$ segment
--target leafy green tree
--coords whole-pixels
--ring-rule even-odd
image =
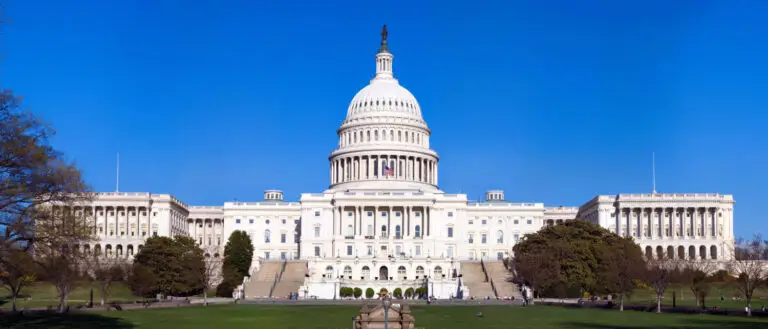
[[[224,260],[222,266],[222,281],[216,289],[217,296],[222,297],[231,297],[233,291],[243,280],[244,276],[249,276],[249,272],[253,257],[254,248],[249,235],[245,232],[240,230],[235,230],[230,236],[224,251]]]
[[[361,297],[363,292],[361,288],[356,287],[355,289],[354,287],[354,296],[355,298],[359,298]]]
[[[639,246],[635,243],[631,237],[620,237],[617,239],[611,239],[612,243],[608,244],[599,245],[597,249],[598,255],[597,254],[598,264],[596,274],[599,283],[598,287],[594,291],[602,293],[615,293],[619,295],[619,309],[623,312],[625,297],[629,296],[636,287],[637,283],[646,273],[646,265],[642,251]]]
[[[146,240],[144,247],[134,257],[132,280],[130,280],[134,293],[149,296],[159,293],[166,295],[176,295],[187,296],[201,292],[204,287],[204,269],[205,265],[202,251],[190,237],[178,236],[174,239],[167,237],[152,237]],[[150,276],[152,282],[146,282]]]
[[[228,271],[234,271],[240,277],[240,281],[244,277],[249,275],[249,271],[252,262],[254,250],[252,242],[249,236],[246,232],[239,230],[235,230],[230,236],[224,251],[224,269]]]
[[[412,288],[407,288],[405,291],[405,297],[408,298],[412,298],[414,295],[414,289]]]
[[[402,289],[400,288],[395,288],[393,292],[394,297],[398,298],[402,298]]]
[[[532,287],[539,295],[559,297],[571,295],[581,295],[581,291],[594,294],[617,289],[625,282],[617,282],[615,275],[631,268],[636,269],[635,264],[625,264],[621,266],[611,263],[619,258],[614,254],[606,252],[617,248],[631,256],[634,262],[638,260],[634,257],[636,249],[625,244],[626,240],[603,228],[584,220],[576,219],[565,223],[546,227],[535,233],[525,235],[520,243],[516,244],[513,250],[515,256],[512,262],[516,275],[516,282]],[[615,278],[607,282],[608,274],[600,274],[605,270],[611,270]],[[639,264],[644,264],[641,257]]]
[[[370,288],[367,288],[365,292],[366,298],[370,299],[373,298],[373,297],[375,293],[374,289]]]

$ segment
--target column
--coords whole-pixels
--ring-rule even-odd
[[[377,216],[378,208],[377,206],[373,206],[373,234],[374,240],[377,236]],[[375,249],[374,252],[377,252]]]
[[[404,216],[407,216],[407,224],[405,229],[406,231],[405,236],[410,237],[411,235],[410,230],[411,232],[411,221],[410,223],[411,215],[411,208],[410,206],[406,206]]]
[[[438,163],[439,162],[435,161],[434,166],[434,185],[438,185]]]
[[[333,211],[333,229],[332,236],[336,236],[337,235],[336,231],[338,226],[338,213],[337,208],[339,207],[334,206]]]
[[[428,237],[431,236],[431,217],[430,210],[427,206],[426,208],[425,206],[424,215],[426,218],[426,227],[425,231],[426,231]]]
[[[387,236],[385,236],[389,239],[392,235],[392,228],[391,224],[392,212],[392,208],[393,207],[389,206],[385,209],[387,209]]]
[[[615,233],[619,235],[621,235],[622,229],[621,225],[622,221],[623,213],[623,209],[619,207],[616,212],[616,216],[615,221],[616,225],[616,229]]]

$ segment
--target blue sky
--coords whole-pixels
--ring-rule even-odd
[[[120,190],[171,193],[191,205],[218,205],[230,200],[260,200],[263,189],[280,188],[294,201],[304,192],[322,192],[329,184],[328,156],[337,143],[335,133],[353,96],[372,77],[381,24],[387,24],[396,77],[417,97],[432,132],[432,146],[440,154],[440,186],[446,191],[468,193],[471,199],[480,199],[486,189],[503,188],[508,200],[579,206],[597,194],[651,192],[651,154],[655,151],[659,192],[711,192],[735,194],[736,235],[747,236],[766,230],[764,214],[766,187],[768,78],[765,1],[565,1],[384,2],[222,1],[122,1],[81,0],[75,5],[60,1],[7,0],[1,46],[0,85],[25,96],[25,105],[52,123],[58,132],[53,145],[67,153],[84,171],[88,182],[98,191],[115,190],[115,153],[121,153]]]

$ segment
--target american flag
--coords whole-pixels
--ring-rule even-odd
[[[385,176],[393,176],[394,174],[394,168],[389,166],[387,163],[384,163],[383,165],[382,174]]]

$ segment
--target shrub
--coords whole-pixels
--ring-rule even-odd
[[[365,292],[366,298],[373,298],[375,291],[371,288],[367,288]]]
[[[394,289],[393,293],[394,297],[398,298],[402,298],[402,292],[401,288],[398,288]]]
[[[408,298],[412,298],[414,295],[414,289],[412,288],[407,288],[405,291],[405,297]]]
[[[354,288],[354,297],[356,298],[360,298],[363,292],[361,288]]]

